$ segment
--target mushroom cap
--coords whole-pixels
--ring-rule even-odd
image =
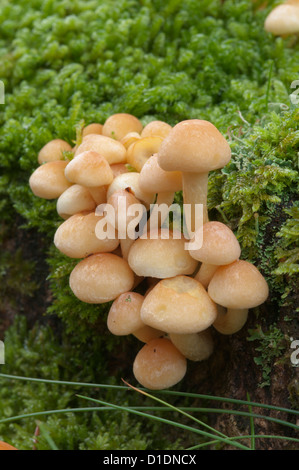
[[[65,169],[65,177],[71,182],[79,184],[88,187],[96,187],[108,185],[113,181],[113,173],[107,160],[102,156],[96,152],[92,151],[86,151],[79,154],[69,162]]]
[[[155,199],[155,194],[143,191],[140,187],[139,182],[140,174],[136,172],[126,172],[128,173],[123,173],[114,178],[113,182],[109,185],[107,193],[107,201],[115,191],[122,190],[129,190],[136,198],[147,206],[153,203]]]
[[[169,334],[169,337],[172,342],[184,356],[188,359],[192,361],[200,361],[205,360],[209,358],[213,352],[214,348],[214,344],[213,339],[211,333],[209,329],[197,333],[183,334],[177,333],[173,333]]]
[[[9,444],[3,441],[0,441],[0,450],[17,450],[16,448]]]
[[[167,136],[172,128],[169,124],[163,121],[159,120],[154,120],[147,124],[143,129],[141,133],[141,138],[146,137],[154,135],[164,138]]]
[[[80,300],[87,303],[104,303],[115,299],[118,295],[131,290],[134,284],[134,274],[125,260],[115,254],[109,253],[96,253],[80,261],[71,272],[69,280],[70,287],[76,297]]]
[[[126,148],[118,141],[109,137],[103,135],[95,134],[89,134],[84,137],[82,142],[76,149],[75,153],[75,157],[80,154],[86,151],[93,151],[99,154],[106,159],[109,164],[120,163],[126,162]]]
[[[163,140],[163,138],[159,136],[148,136],[137,140],[130,145],[127,150],[127,162],[134,168],[139,172],[140,172],[143,166],[148,159],[153,155],[158,152]]]
[[[71,258],[83,258],[94,253],[104,253],[113,251],[118,247],[119,243],[117,236],[114,239],[110,238],[100,239],[96,237],[95,228],[100,218],[93,212],[88,213],[81,213],[75,214],[70,217],[61,224],[56,231],[54,237],[54,244],[59,251]]]
[[[109,311],[107,319],[107,326],[110,332],[115,335],[128,335],[141,328],[145,325],[144,324],[140,316],[140,312],[144,297],[140,294],[136,292],[126,292],[117,297],[114,301]]]
[[[142,348],[136,355],[133,365],[133,372],[136,379],[142,386],[152,390],[160,390],[169,388],[178,383],[185,376],[187,369],[187,363],[186,359],[171,342],[169,339],[163,338],[158,338],[150,341],[142,347]]]
[[[265,21],[264,26],[265,30],[275,35],[283,35],[294,34],[299,32],[299,2],[292,0],[277,6],[270,12]]]
[[[65,176],[65,169],[68,163],[67,161],[55,161],[47,162],[37,168],[32,174],[29,179],[29,184],[32,191],[36,196],[41,198],[48,199],[55,199],[59,197],[64,191],[70,187],[72,183],[67,180]]]
[[[134,132],[141,133],[143,126],[141,122],[138,118],[131,114],[125,113],[116,113],[107,118],[103,126],[102,133],[106,136],[113,138],[119,141],[126,135],[130,132]]]
[[[224,167],[230,161],[231,155],[231,150],[227,141],[213,124],[204,120],[193,119],[182,121],[175,125],[161,144],[158,153],[158,160],[160,167],[167,171],[177,171],[203,173]]]
[[[159,278],[159,279],[168,278],[183,274],[193,274],[197,266],[197,261],[193,259],[185,248],[186,241],[180,232],[173,232],[167,229],[160,229],[148,233],[142,236],[133,242],[128,255],[128,262],[132,270],[139,276]],[[177,235],[181,238],[176,238]]]
[[[90,211],[95,209],[96,205],[95,201],[91,195],[89,189],[77,184],[74,184],[64,191],[58,199],[56,207],[58,213],[62,218],[66,219],[72,215],[84,211]]]
[[[255,266],[247,261],[241,260],[237,260],[228,265],[218,267],[208,287],[208,294],[215,303],[228,308],[235,309],[253,308],[265,302],[269,294],[269,289],[266,280]]]
[[[141,135],[137,132],[130,132],[124,136],[121,140],[120,142],[124,145],[126,149],[128,149],[132,143],[133,144],[137,140],[141,139]]]
[[[147,192],[155,193],[162,192],[174,192],[182,190],[182,173],[179,171],[166,171],[162,169],[159,165],[158,160],[158,155],[154,153],[145,163],[142,168],[140,172],[139,184],[141,189]]]
[[[213,323],[217,316],[217,310],[216,305],[211,299],[202,285],[197,281],[190,277],[182,275],[159,281],[146,296],[141,309],[141,317],[144,322],[154,328],[159,329],[168,333],[194,333],[202,331],[206,329]]]
[[[63,158],[63,152],[66,151],[72,151],[72,149],[71,145],[67,142],[61,139],[53,139],[43,146],[38,155],[38,163],[41,164],[48,162],[60,160],[64,159]]]
[[[238,241],[233,232],[223,223],[215,221],[211,221],[204,224],[202,228],[202,234],[203,242],[200,248],[193,250],[189,250],[190,255],[195,259],[204,263],[215,265],[225,265],[231,263],[240,257],[241,249]]]
[[[83,138],[90,134],[97,134],[101,135],[102,133],[102,131],[103,125],[99,123],[91,123],[83,128],[82,132],[82,136]]]

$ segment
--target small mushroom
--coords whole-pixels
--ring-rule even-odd
[[[105,303],[114,300],[122,293],[132,290],[135,281],[134,274],[127,262],[127,261],[116,255],[111,253],[98,253],[89,256],[78,263],[72,271],[69,279],[70,287],[75,296],[80,300],[87,303],[98,304]]]
[[[67,142],[61,139],[54,139],[45,144],[39,152],[38,157],[38,163],[41,164],[48,162],[56,161],[59,160],[63,160],[64,158],[63,152],[67,151],[71,153],[72,149],[71,145]]]
[[[84,258],[94,253],[105,253],[113,251],[118,247],[119,241],[117,237],[111,238],[100,239],[96,236],[95,229],[100,218],[93,212],[88,213],[81,213],[75,214],[70,217],[61,224],[56,231],[54,237],[54,244],[59,251],[71,258]]]
[[[136,132],[130,132],[124,136],[121,140],[120,142],[123,144],[126,149],[127,149],[134,143],[141,138],[140,134]]]
[[[79,184],[86,187],[98,187],[110,184],[113,180],[113,174],[109,164],[106,159],[96,152],[92,151],[86,151],[79,154],[72,160],[68,164],[65,169],[65,175],[68,180],[73,183]]]
[[[103,125],[99,123],[91,123],[83,128],[82,133],[82,138],[86,137],[88,135],[92,134],[96,134],[101,135],[102,133],[102,131]]]
[[[113,182],[109,186],[107,192],[107,201],[114,192],[122,189],[130,191],[138,200],[144,204],[147,209],[153,203],[155,199],[155,194],[146,192],[141,189],[139,183],[140,174],[136,172],[126,172],[128,173],[123,173],[114,178]]]
[[[202,228],[202,236],[203,242],[200,248],[196,249],[190,249],[189,252],[192,257],[202,263],[198,272],[194,277],[206,288],[219,265],[226,265],[231,263],[239,258],[241,253],[241,249],[238,241],[233,232],[223,223],[215,221],[211,221],[204,224]]]
[[[156,153],[145,162],[140,172],[139,185],[143,191],[157,194],[157,198],[147,225],[150,230],[155,229],[162,225],[164,220],[161,212],[160,212],[161,220],[159,223],[158,216],[160,214],[155,212],[161,209],[160,205],[165,204],[170,207],[173,202],[176,191],[180,191],[182,188],[182,174],[178,171],[167,172],[160,167],[158,163],[158,157]]]
[[[140,172],[143,166],[148,159],[153,155],[158,152],[163,140],[163,138],[159,136],[149,136],[136,140],[136,142],[132,143],[127,150],[127,163],[128,163],[139,172]]]
[[[103,126],[102,133],[106,136],[115,139],[119,141],[126,135],[130,132],[135,132],[139,134],[142,130],[143,126],[139,119],[132,114],[124,113],[116,113],[107,118]]]
[[[72,183],[67,180],[65,176],[65,169],[69,162],[60,160],[61,161],[53,161],[45,163],[40,166],[34,171],[30,177],[29,182],[30,187],[35,196],[45,199],[54,199],[59,198],[60,195],[71,186]]]
[[[0,450],[17,450],[16,448],[9,444],[3,441],[0,441]]]
[[[160,390],[172,387],[183,379],[187,370],[187,360],[181,353],[172,343],[169,339],[163,338],[158,338],[150,341],[143,346],[136,356],[133,365],[133,372],[136,379],[142,386],[152,390]]]
[[[172,128],[169,124],[163,121],[159,120],[154,120],[147,124],[143,129],[141,133],[141,138],[152,136],[159,136],[163,138],[164,139],[169,133]]]
[[[64,219],[66,219],[71,216],[77,213],[84,211],[90,211],[95,209],[96,205],[95,201],[91,195],[89,189],[77,184],[73,184],[60,195],[57,201],[56,208],[59,215]]]
[[[256,267],[250,262],[243,260],[237,260],[228,265],[218,267],[208,286],[208,293],[211,299],[217,304],[228,309],[224,315],[220,310],[216,320],[213,325],[217,331],[223,334],[233,334],[240,330],[246,322],[248,317],[248,310],[258,306],[265,302],[269,294],[269,290],[268,285],[265,279]]]
[[[183,275],[193,274],[198,264],[198,262],[191,257],[189,253],[185,248],[186,241],[180,233],[166,229],[161,229],[149,232],[136,240],[131,247],[128,256],[128,262],[132,270],[139,276],[158,278],[160,279],[173,277],[177,275]]]
[[[190,235],[194,232],[196,225],[194,210],[197,203],[203,206],[203,223],[208,222],[207,199],[208,175],[210,171],[224,167],[230,161],[231,155],[230,147],[227,141],[213,124],[204,120],[192,119],[183,121],[175,125],[161,144],[158,153],[158,161],[161,168],[167,171],[181,171],[183,180],[183,196],[184,204],[189,204],[191,209],[191,219],[187,229]]]
[[[175,333],[185,334],[190,333],[196,333],[205,330],[214,323],[217,316],[217,311],[216,304],[211,299],[204,288],[199,282],[192,278],[184,275],[180,275],[172,278],[160,280],[145,297],[141,310],[141,317],[145,324],[161,330],[167,332],[168,334]]]
[[[210,329],[209,329],[196,333],[191,333],[187,334],[173,333],[169,334],[169,337],[172,342],[183,355],[188,359],[192,361],[202,361],[208,359],[212,355],[214,348],[214,344]]]
[[[269,14],[266,18],[264,25],[265,30],[277,36],[283,36],[295,34],[299,33],[299,0],[289,0],[281,4],[276,6]]]
[[[95,134],[89,134],[84,137],[82,142],[76,149],[75,153],[75,157],[80,154],[86,151],[92,151],[98,153],[107,160],[110,165],[117,163],[126,163],[126,148],[118,141],[109,137],[103,135]]]
[[[140,316],[140,312],[144,297],[140,294],[136,292],[126,292],[117,297],[112,304],[107,317],[107,325],[110,332],[115,335],[122,336],[131,334],[143,342],[147,342],[152,339],[160,337],[164,333],[154,329],[143,323]]]

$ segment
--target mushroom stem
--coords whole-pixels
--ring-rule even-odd
[[[197,273],[194,278],[198,281],[206,288],[208,287],[209,283],[218,267],[218,266],[211,264],[206,263],[202,263],[201,267]]]
[[[245,324],[247,320],[248,316],[248,309],[245,308],[235,309],[228,308],[226,312],[221,311],[218,307],[218,314],[216,319],[213,324],[213,326],[218,332],[222,334],[227,335],[233,334],[239,331]]]
[[[184,172],[182,177],[183,181],[183,198],[184,204],[191,204],[191,213],[190,220],[186,220],[187,228],[189,235],[197,230],[204,224],[208,221],[207,199],[208,183],[208,173],[196,173]],[[203,209],[203,216],[200,226],[198,221],[196,220],[196,216],[195,205],[201,204]]]
[[[165,214],[159,210],[159,207],[163,205],[167,205],[168,209],[172,205],[174,198],[175,192],[171,192],[160,192],[157,194],[156,203],[155,203],[148,220],[144,232],[145,233],[149,231],[153,231],[157,229],[162,227],[163,224],[169,213],[168,210]],[[157,213],[154,217],[154,215],[157,211]]]

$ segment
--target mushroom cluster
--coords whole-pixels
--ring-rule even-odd
[[[30,187],[36,196],[47,199],[57,199],[57,213],[63,219],[54,236],[54,244],[60,252],[79,261],[70,274],[69,285],[74,295],[83,302],[95,304],[112,302],[107,318],[107,329],[115,336],[133,335],[142,345],[133,362],[133,372],[137,382],[150,389],[164,389],[176,385],[186,374],[188,361],[205,361],[214,351],[213,329],[224,335],[234,334],[244,326],[250,309],[263,303],[268,297],[268,285],[259,270],[250,262],[240,259],[241,253],[239,242],[228,226],[218,221],[209,221],[207,207],[208,176],[210,171],[222,168],[230,161],[231,151],[227,141],[212,123],[198,119],[185,120],[172,127],[165,122],[156,120],[144,126],[135,116],[125,113],[111,115],[103,124],[93,123],[84,128],[79,142],[73,147],[61,139],[52,140],[42,148],[38,156],[39,165],[29,179]],[[171,207],[176,191],[182,191],[184,204],[190,206],[190,218],[187,224],[187,235],[176,227],[165,228],[163,215],[152,223],[153,210],[159,203]],[[136,236],[128,236],[127,228],[134,220],[134,212],[129,211],[137,205],[144,207],[146,218],[142,231]],[[109,220],[99,208],[112,207],[117,218]],[[196,219],[196,204],[203,208],[200,225]],[[106,225],[106,237],[99,231],[99,223],[102,228]],[[191,243],[201,238],[202,244]],[[125,227],[125,237],[119,235]]]

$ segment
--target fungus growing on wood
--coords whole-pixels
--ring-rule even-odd
[[[248,310],[258,306],[265,302],[269,294],[269,290],[268,285],[265,279],[256,267],[252,263],[242,260],[238,260],[228,265],[218,267],[208,286],[208,293],[211,299],[217,304],[226,307],[227,311],[224,315],[220,310],[213,325],[221,334],[233,334],[240,330],[246,322],[248,317]]]
[[[133,372],[136,379],[142,386],[152,390],[160,390],[170,388],[182,380],[186,373],[187,369],[187,360],[181,353],[172,343],[169,339],[163,338],[159,338],[148,341],[136,355],[133,365]]]

